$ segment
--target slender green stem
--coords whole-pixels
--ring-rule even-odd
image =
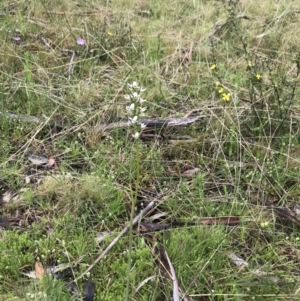
[[[131,261],[132,252],[133,234],[133,223],[135,208],[137,201],[138,193],[140,182],[140,164],[139,143],[139,139],[135,139],[135,145],[136,171],[136,175],[135,190],[132,194],[131,207],[130,219],[129,238],[128,262],[127,269],[127,281],[126,290],[125,301],[129,301],[129,293],[130,281]]]

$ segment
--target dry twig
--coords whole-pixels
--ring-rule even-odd
[[[76,281],[80,279],[90,271],[113,247],[125,233],[129,230],[130,226],[128,223],[118,235],[108,246],[96,259],[81,275],[76,278]],[[152,199],[144,209],[134,218],[132,223],[133,225],[137,224],[139,220],[141,220],[154,205],[158,203],[158,202],[162,197],[165,193],[166,192],[162,192]]]

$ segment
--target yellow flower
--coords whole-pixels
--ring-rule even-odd
[[[218,93],[222,94],[224,91],[225,90],[221,87],[218,91]]]
[[[299,237],[296,237],[296,241],[299,241],[300,239]]]
[[[216,69],[218,67],[216,66],[218,65],[214,64],[209,68],[212,70]]]
[[[261,75],[257,73],[256,76],[257,80],[260,80],[262,76]]]
[[[249,59],[248,63],[248,67],[252,67],[253,66],[251,61]]]
[[[230,95],[231,97],[230,93],[223,93],[222,95],[222,99],[225,101],[229,101],[230,99]]]
[[[113,34],[113,32],[112,34],[109,30],[107,33],[107,35],[112,36]]]
[[[220,84],[221,83],[217,81],[216,83],[215,81],[215,85],[217,88]]]
[[[267,227],[269,224],[269,222],[261,222],[260,225],[262,228]]]

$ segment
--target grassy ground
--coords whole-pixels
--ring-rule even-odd
[[[186,226],[141,235],[134,230],[125,234],[102,260],[78,281],[79,291],[90,276],[96,284],[96,300],[124,300],[127,292],[128,300],[171,300],[172,283],[159,267],[157,254],[153,254],[153,245],[161,243],[167,251],[181,286],[192,300],[300,300],[300,242],[298,214],[300,160],[299,105],[300,41],[298,0],[262,1],[181,1],[177,0],[153,1],[134,0],[90,1],[53,0],[15,1],[2,0],[0,6],[1,29],[0,62],[0,97],[1,215],[9,220],[10,228],[0,231],[0,294],[3,300],[79,300],[68,292],[63,281],[45,277],[40,281],[28,278],[23,273],[33,270],[38,260],[45,266],[81,261],[74,273],[79,278],[130,220],[130,204],[137,208],[163,190],[165,194],[154,214],[160,213],[158,224],[168,220],[183,220]],[[137,82],[146,89],[143,94],[146,118],[178,118],[186,116],[206,115],[192,125],[142,133],[138,140],[131,137],[140,128],[136,125],[123,129],[99,130],[99,125],[130,118],[127,108],[133,100],[124,98],[131,91],[127,83]],[[222,224],[190,226],[188,222],[223,216],[239,217],[239,222],[234,226]],[[35,169],[28,158],[31,154],[55,159],[55,164],[46,169]],[[112,234],[98,244],[95,238],[106,231]],[[244,260],[244,265],[230,259],[230,253]],[[39,117],[36,122],[23,116]],[[85,40],[85,45],[77,45],[80,38]],[[20,119],[15,119],[7,113],[17,114]]]

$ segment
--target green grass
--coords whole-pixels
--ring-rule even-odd
[[[138,207],[152,198],[152,194],[165,190],[167,194],[153,214],[161,213],[161,221],[174,220],[195,221],[209,217],[239,216],[239,225],[186,226],[148,234],[126,233],[113,248],[77,285],[81,293],[88,276],[96,283],[96,300],[125,300],[126,290],[128,300],[169,300],[173,284],[159,267],[153,247],[159,242],[165,247],[182,287],[192,300],[299,300],[299,257],[300,237],[296,219],[299,212],[300,135],[299,130],[300,111],[299,86],[300,67],[298,2],[294,0],[278,1],[145,1],[141,0],[87,1],[3,1],[1,5],[0,86],[0,197],[9,190],[23,197],[0,205],[0,214],[14,222],[9,229],[0,231],[0,296],[6,301],[21,300],[80,300],[68,292],[63,281],[45,277],[41,281],[30,279],[23,274],[33,270],[37,259],[47,266],[81,261],[74,273],[77,278],[85,271],[131,219],[125,203]],[[134,81],[147,89],[142,95],[146,100],[146,118],[180,118],[193,111],[206,117],[189,126],[149,132],[153,138],[135,140],[131,137],[140,128],[136,126],[123,129],[99,130],[99,125],[129,118],[126,108],[132,102],[123,97],[131,91],[127,84]],[[28,177],[36,173],[27,158],[32,154],[56,158],[57,168],[41,174],[28,183]],[[40,118],[40,123],[9,118],[9,113]],[[231,253],[247,261],[248,267],[237,266],[228,258]],[[113,234],[98,244],[95,237],[107,230]],[[277,208],[294,215],[294,222],[278,213]],[[186,172],[199,168],[198,175],[186,177]],[[76,45],[79,38],[85,39],[86,45]],[[71,50],[75,54],[70,73]]]

